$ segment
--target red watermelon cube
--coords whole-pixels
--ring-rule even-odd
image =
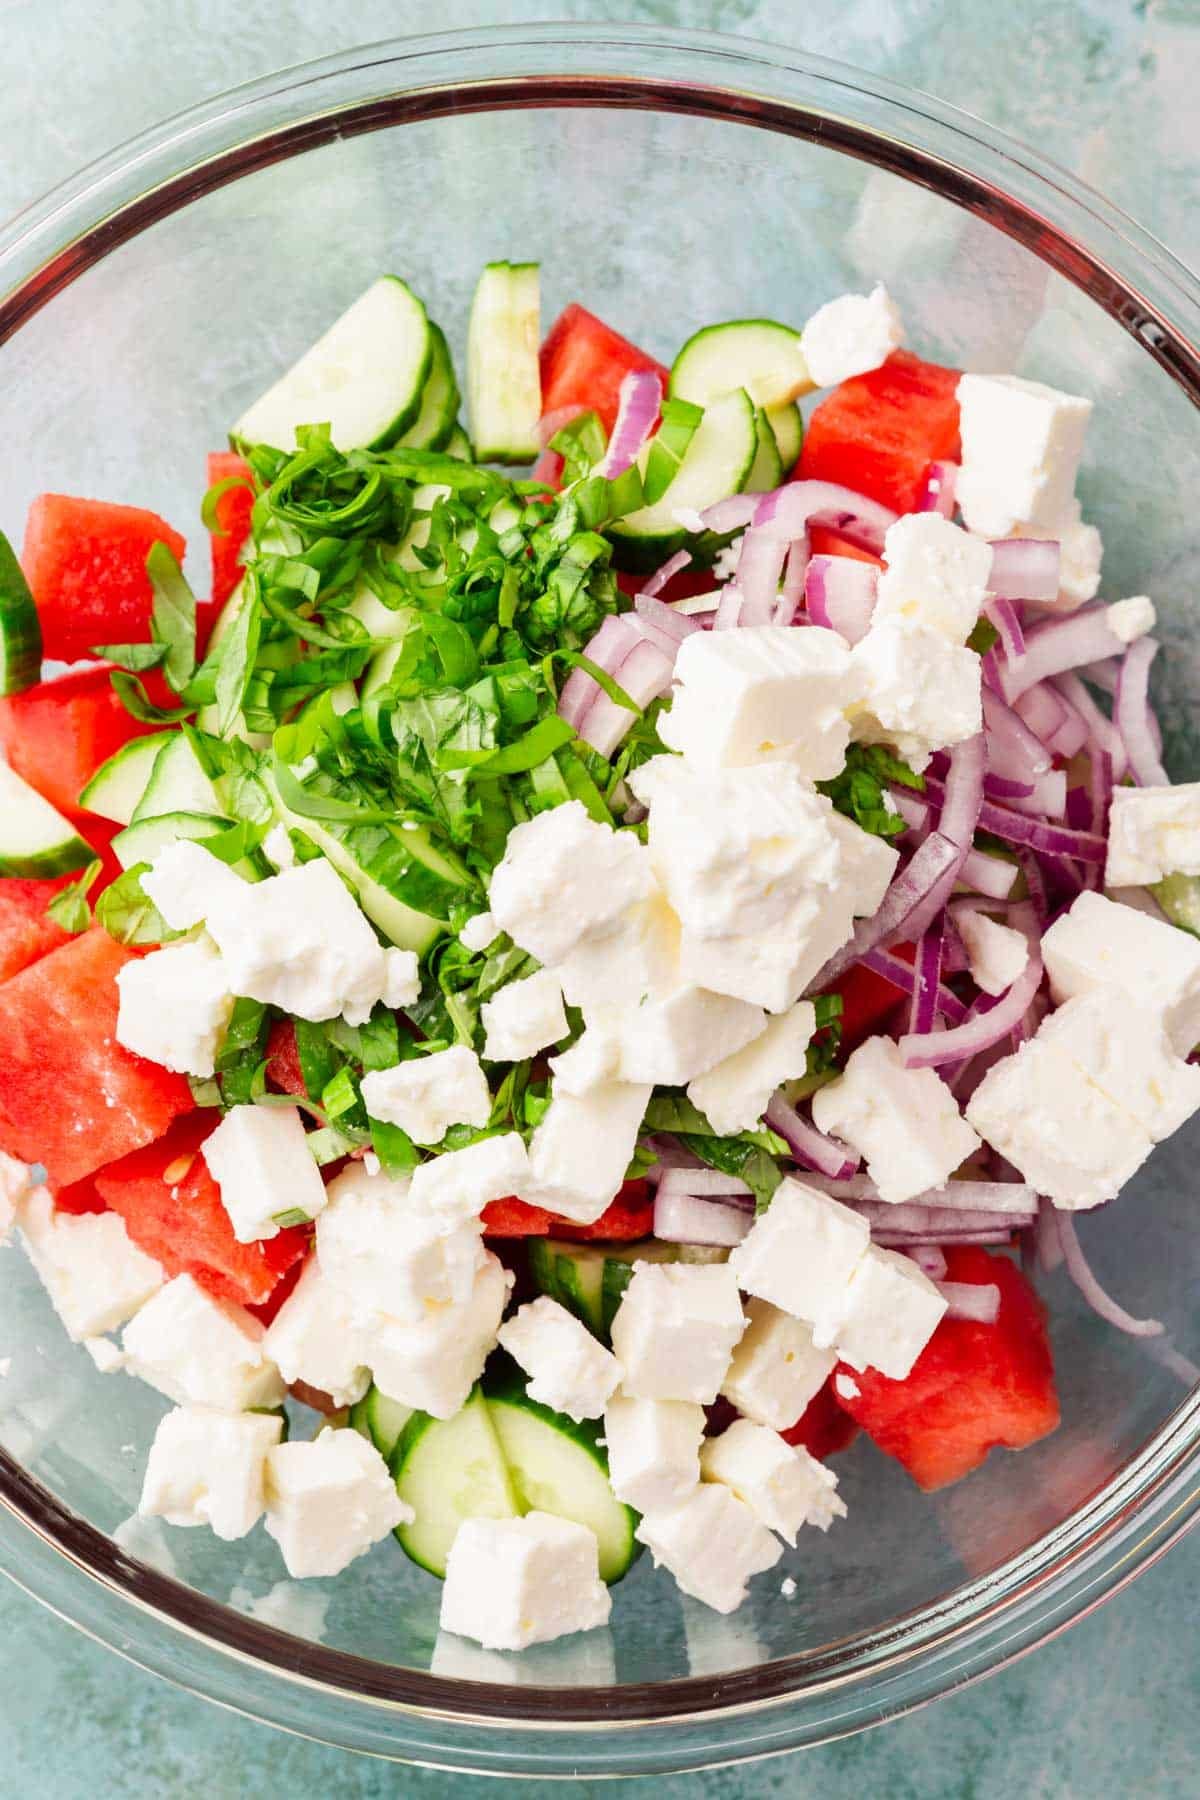
[[[879,368],[841,383],[816,407],[809,420],[796,476],[840,483],[902,513],[912,511],[920,500],[930,462],[957,459],[960,453],[957,387],[961,372],[925,361],[899,349]]]
[[[157,540],[166,544],[181,563],[186,549],[185,539],[154,512],[135,507],[50,493],[37,496],[29,511],[21,561],[40,617],[45,657],[70,662],[89,657],[93,646],[147,640],[152,606],[152,589],[145,565],[147,555]]]
[[[576,302],[566,308],[549,332],[539,353],[543,416],[573,407],[594,410],[610,434],[616,419],[621,381],[627,373],[640,370],[656,370],[666,387],[669,371]]]
[[[0,879],[0,982],[5,981],[53,950],[67,943],[70,937],[48,913],[47,907],[53,896],[76,877],[69,874],[52,880],[37,880],[10,878]]]
[[[211,534],[211,602],[214,613],[223,605],[243,576],[239,553],[249,533],[255,495],[252,485],[239,485],[227,489],[217,501],[215,511],[220,530]],[[207,473],[209,487],[237,478],[251,479],[249,465],[234,452],[213,452],[207,456]]]
[[[0,744],[15,771],[71,820],[80,818],[80,791],[103,762],[131,739],[162,728],[135,720],[126,710],[112,685],[107,664],[94,668],[72,671],[0,700]]]
[[[814,1396],[797,1422],[780,1434],[788,1444],[805,1448],[817,1461],[824,1461],[830,1456],[846,1449],[858,1434],[859,1427],[839,1405],[832,1389],[832,1380],[827,1380]]]
[[[636,1179],[627,1182],[602,1215],[590,1225],[580,1225],[531,1203],[512,1197],[489,1203],[482,1214],[485,1236],[514,1239],[548,1235],[580,1241],[629,1242],[650,1235],[653,1222],[653,1201],[647,1181]]]
[[[267,1042],[267,1077],[276,1091],[304,1098],[309,1097],[300,1059],[294,1025],[290,1019],[276,1021],[271,1027]]]

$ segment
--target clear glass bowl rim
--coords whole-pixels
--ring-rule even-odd
[[[900,1714],[1009,1662],[1086,1614],[1159,1556],[1200,1517],[1200,1390],[1195,1391],[1112,1480],[1058,1527],[989,1575],[868,1635],[808,1656],[781,1659],[723,1676],[716,1699],[712,1679],[573,1690],[455,1681],[383,1665],[320,1645],[301,1644],[129,1558],[0,1451],[0,1569],[54,1611],[132,1660],[222,1704],[298,1732],[383,1756],[481,1772],[576,1777],[690,1769],[827,1741]],[[1093,299],[1200,405],[1200,283],[1162,244],[1083,183],[1016,140],[933,98],[842,64],[745,39],[647,26],[559,23],[496,27],[379,42],[283,71],[184,111],[95,161],[0,229],[0,345],[94,262],[192,198],[268,164],[343,136],[457,111],[552,105],[648,108],[729,120],[819,141],[931,188],[1015,238]]]

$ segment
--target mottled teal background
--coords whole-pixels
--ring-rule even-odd
[[[1200,261],[1200,0],[764,0],[636,0],[622,7],[584,0],[518,5],[466,0],[359,0],[348,6],[300,0],[0,0],[0,218],[17,209],[111,144],[222,88],[293,62],[403,31],[555,18],[633,20],[715,29],[792,43],[920,86],[1032,141],[1081,173],[1193,263]],[[1193,1539],[1099,1613],[1014,1668],[915,1717],[830,1748],[741,1770],[628,1784],[626,1791],[658,1800],[863,1795],[865,1800],[999,1800],[1126,1795],[1147,1800],[1200,1794],[1200,1663],[1195,1624],[1200,1588],[1200,1540]],[[311,1796],[340,1800],[397,1795],[427,1800],[481,1795],[483,1782],[386,1766],[279,1735],[174,1691],[91,1644],[11,1588],[0,1588],[0,1795],[33,1800],[173,1800],[173,1796]]]

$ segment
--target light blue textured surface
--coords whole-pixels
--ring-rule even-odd
[[[1192,262],[1200,261],[1200,142],[1194,104],[1200,81],[1199,0],[1006,0],[963,0],[711,0],[553,1],[539,6],[445,0],[432,11],[405,0],[364,0],[344,10],[312,0],[78,0],[0,0],[0,55],[7,79],[0,117],[0,217],[14,210],[103,149],[169,112],[271,68],[400,31],[558,17],[617,18],[729,30],[843,58],[923,87],[1038,144],[1110,194]],[[1193,1622],[1200,1593],[1200,1541],[1192,1540],[1100,1613],[1017,1667],[914,1718],[837,1746],[757,1767],[653,1783],[657,1793],[720,1797],[859,1794],[924,1800],[1129,1794],[1168,1800],[1200,1792],[1200,1759],[1195,1746],[1200,1670]],[[305,1794],[345,1800],[404,1793],[420,1800],[482,1794],[482,1782],[391,1768],[283,1737],[175,1692],[99,1650],[7,1586],[0,1591],[0,1793],[37,1800]]]

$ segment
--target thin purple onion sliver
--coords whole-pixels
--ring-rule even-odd
[[[1095,750],[1104,750],[1112,758],[1114,779],[1120,781],[1127,771],[1128,761],[1123,741],[1117,728],[1100,710],[1078,675],[1073,672],[1067,672],[1054,678],[1053,685],[1084,722],[1087,735],[1086,742],[1089,755]]]
[[[653,1236],[660,1241],[718,1247],[734,1247],[747,1236],[753,1225],[753,1213],[743,1207],[685,1193],[665,1192],[661,1183],[654,1202],[653,1219]]]
[[[661,377],[654,370],[634,370],[625,375],[620,383],[617,414],[605,455],[595,472],[614,481],[630,468],[652,431],[660,412],[663,390]]]
[[[805,591],[807,609],[814,623],[837,632],[851,644],[859,643],[869,630],[876,601],[879,571],[873,566],[847,556],[812,555],[809,563]]]
[[[821,1132],[784,1100],[778,1091],[771,1099],[764,1115],[768,1124],[788,1145],[795,1159],[806,1167],[838,1180],[852,1175],[860,1160],[853,1151]]]
[[[995,1323],[999,1315],[1001,1295],[999,1287],[995,1283],[982,1284],[941,1281],[937,1283],[940,1294],[947,1303],[947,1318],[967,1321],[990,1325]]]
[[[986,617],[998,633],[1006,667],[1014,669],[1021,663],[1026,653],[1026,641],[1020,620],[1012,600],[999,596],[991,596],[985,604],[984,611]],[[991,685],[998,687],[1002,684],[998,681]]]
[[[912,996],[916,988],[917,978],[915,966],[887,951],[877,947],[865,953],[861,959],[862,965],[892,984],[902,992]],[[966,1016],[966,1007],[948,987],[940,983],[937,994],[937,1011],[955,1024]]]
[[[946,1278],[948,1271],[946,1257],[939,1246],[931,1246],[915,1245],[908,1254],[925,1275],[937,1284]]]
[[[944,935],[943,927],[940,922],[928,929],[920,940],[914,965],[915,977],[910,1013],[910,1031],[914,1033],[931,1033],[940,1013],[939,998],[942,991],[940,983]]]
[[[661,1178],[659,1189],[660,1193],[691,1195],[698,1198],[719,1199],[731,1204],[745,1202],[753,1204],[753,1192],[749,1185],[737,1177],[706,1166],[679,1166],[666,1169]]]
[[[1149,671],[1160,647],[1157,640],[1144,636],[1129,646],[1119,673],[1114,704],[1114,721],[1120,733],[1127,755],[1130,769],[1139,786],[1165,786],[1170,781],[1159,757],[1152,725],[1148,688]]]
[[[677,646],[702,628],[692,619],[643,591],[634,597],[634,611],[643,630],[653,629],[659,636],[672,639]]]
[[[953,461],[939,460],[930,464],[923,489],[915,510],[919,512],[935,512],[948,519],[952,519],[955,509],[959,465]]]
[[[788,552],[788,544],[752,526],[743,536],[736,572],[736,582],[742,596],[738,625],[747,626],[767,625],[772,622],[778,598],[779,586]]]
[[[1058,1240],[1069,1275],[1086,1301],[1099,1316],[1130,1336],[1149,1337],[1163,1335],[1164,1327],[1160,1321],[1152,1319],[1138,1319],[1130,1314],[1106,1292],[1090,1268],[1079,1243],[1074,1221],[1068,1214],[1058,1210],[1055,1220]]]
[[[1053,767],[1053,756],[1041,739],[1019,713],[991,689],[985,688],[983,694],[983,714],[987,745],[989,772],[1017,780],[1028,780],[1031,784]]]
[[[690,550],[680,549],[651,575],[641,587],[638,598],[652,598],[658,595],[673,577],[688,568],[691,562]]]
[[[1008,601],[1032,601],[1051,603],[1057,600],[1060,583],[1061,546],[1058,540],[1009,538],[992,541],[993,560],[987,588],[995,598]]]
[[[1111,656],[1124,654],[1124,645],[1107,624],[1106,610],[1103,606],[1083,609],[1069,616],[1052,618],[1033,628],[1025,637],[1026,653],[1017,667],[1001,667],[1001,683],[1003,695],[1010,705],[1035,683]]]
[[[899,515],[882,504],[839,484],[815,480],[803,480],[789,483],[762,496],[754,516],[754,525],[789,543],[806,534],[810,521],[828,525],[849,542],[877,554],[882,550],[884,535]]]
[[[974,1056],[990,1048],[1012,1033],[1019,1025],[1040,985],[1042,966],[1040,954],[1031,948],[1025,967],[1012,985],[985,1010],[981,1001],[976,1016],[942,1032],[929,1031],[922,1035],[911,1033],[900,1039],[899,1048],[904,1064],[910,1068],[932,1068]]]

